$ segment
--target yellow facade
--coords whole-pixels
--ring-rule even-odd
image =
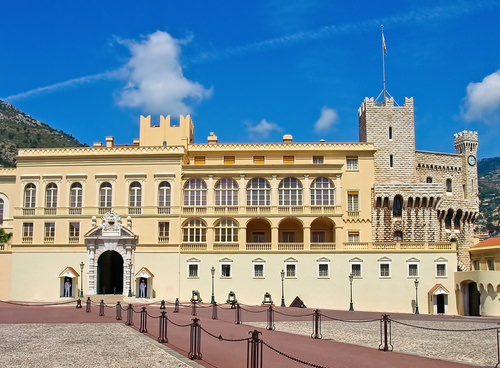
[[[204,302],[210,302],[213,276],[215,301],[224,303],[230,290],[234,291],[238,300],[246,304],[260,304],[266,292],[270,292],[275,303],[279,303],[283,286],[287,306],[297,295],[308,307],[344,309],[349,307],[351,292],[355,309],[413,313],[417,294],[421,313],[457,313],[453,273],[457,268],[457,243],[446,238],[412,240],[374,241],[374,228],[376,149],[373,143],[297,143],[287,134],[281,143],[220,143],[213,133],[205,144],[193,143],[194,130],[191,117],[181,117],[179,126],[170,126],[170,117],[162,118],[158,127],[152,126],[150,117],[141,117],[140,138],[130,145],[115,145],[112,137],[106,137],[106,143],[82,148],[26,149],[19,151],[17,169],[3,169],[0,173],[0,198],[4,200],[3,227],[15,235],[0,253],[1,278],[8,281],[0,288],[2,300],[42,300],[63,297],[63,283],[67,278],[72,282],[71,296],[80,295],[82,282],[85,296],[113,292],[139,296],[141,279],[147,283],[146,298],[189,301],[193,290],[199,290]],[[425,209],[434,222],[436,207]],[[60,273],[69,267],[77,271],[69,276]],[[432,290],[438,290],[446,297],[434,295]],[[352,288],[348,278],[353,273]]]

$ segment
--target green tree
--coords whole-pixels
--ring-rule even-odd
[[[0,244],[4,244],[8,242],[8,241],[12,236],[14,234],[10,233],[6,233],[4,229],[0,229]]]

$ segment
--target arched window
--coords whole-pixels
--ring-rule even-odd
[[[205,182],[201,179],[192,179],[187,181],[184,187],[184,206],[206,206],[206,197],[207,187]]]
[[[446,179],[446,191],[448,192],[452,192],[452,180],[450,179]]]
[[[202,220],[198,219],[191,219],[184,224],[183,229],[183,243],[206,243],[206,225]]]
[[[278,188],[279,192],[279,206],[285,206],[302,205],[302,185],[300,181],[296,178],[292,177],[289,177],[282,180]]]
[[[463,211],[460,209],[458,209],[456,214],[454,218],[454,228],[458,230],[459,229],[461,228],[461,222],[463,215]]]
[[[99,210],[100,214],[103,214],[107,212],[111,211],[112,201],[112,187],[110,183],[109,182],[105,182],[101,184],[100,188],[99,201],[99,205],[100,209]]]
[[[129,191],[129,213],[132,214],[140,214],[141,212],[142,200],[142,187],[140,183],[138,182],[133,182],[130,184]]]
[[[445,228],[447,229],[451,229],[451,225],[454,213],[455,212],[451,209],[449,209],[446,215],[445,220]]]
[[[238,186],[235,180],[231,178],[224,178],[219,180],[216,184],[215,189],[215,206],[238,206]]]
[[[3,224],[4,216],[4,201],[1,197],[0,199],[0,224]]]
[[[403,200],[401,196],[398,195],[394,197],[393,204],[393,216],[396,217],[401,217],[402,215],[403,204]]]
[[[218,243],[234,242],[238,242],[238,224],[234,220],[230,219],[220,219],[215,225],[215,242]]]
[[[76,182],[71,185],[70,190],[70,208],[81,208],[82,206],[82,194],[83,192],[81,183]]]
[[[25,190],[24,207],[27,208],[35,208],[36,198],[36,186],[31,183],[26,185]]]
[[[314,180],[311,185],[311,205],[316,206],[332,206],[335,204],[334,195],[334,186],[333,182],[329,179],[325,177],[321,177]]]
[[[45,207],[48,208],[56,208],[57,206],[57,185],[54,183],[49,183],[46,188],[46,200]]]
[[[395,231],[394,234],[394,241],[397,242],[402,242],[403,240],[403,235],[402,231]]]
[[[171,199],[171,188],[170,183],[166,182],[167,181],[163,181],[159,184],[158,189],[158,203],[159,213],[170,213]]]
[[[432,183],[432,177],[427,177],[426,179],[426,183]]]
[[[254,178],[247,184],[247,206],[270,206],[270,187],[269,183],[266,179],[262,178]]]

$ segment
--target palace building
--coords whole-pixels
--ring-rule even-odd
[[[171,125],[170,116],[160,118],[159,125],[153,125],[150,117],[140,117],[140,138],[129,145],[116,145],[112,136],[92,147],[73,148],[19,149],[16,169],[0,169],[1,227],[14,234],[8,243],[0,246],[0,299],[5,300],[47,300],[65,296],[65,281],[70,281],[70,295],[118,294],[140,296],[142,280],[146,283],[145,298],[188,301],[196,289],[204,302],[225,302],[231,290],[242,304],[261,304],[267,291],[277,305],[283,297],[287,306],[298,296],[307,307],[346,309],[352,304],[356,310],[413,313],[418,306],[420,313],[470,313],[477,301],[469,291],[470,279],[455,283],[455,271],[470,271],[469,249],[473,244],[473,224],[479,210],[476,156],[478,144],[477,133],[464,131],[454,136],[455,154],[416,151],[415,142],[413,98],[406,98],[403,106],[397,106],[391,97],[381,102],[366,98],[359,109],[359,142],[294,142],[292,135],[285,135],[280,143],[221,143],[212,132],[205,143],[194,143],[194,126],[190,116],[180,117],[179,125]]]

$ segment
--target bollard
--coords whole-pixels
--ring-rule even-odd
[[[165,309],[165,302],[166,301],[162,300],[160,305],[160,309],[163,310]]]
[[[191,314],[192,316],[196,316],[197,315],[196,306],[196,301],[193,300],[192,303],[192,309]]]
[[[242,324],[241,317],[241,309],[239,303],[236,303],[235,316],[235,324]]]
[[[270,305],[267,312],[267,323],[266,330],[273,330],[275,329],[274,320],[274,311],[271,305]]]
[[[214,319],[214,320],[218,319],[217,303],[214,300],[214,303],[212,305],[212,319]]]
[[[199,318],[193,318],[193,322],[190,328],[190,350],[188,354],[188,358],[192,360],[197,359],[202,359],[201,346],[201,327],[199,323]]]
[[[317,308],[314,312],[313,317],[313,333],[311,334],[311,338],[316,339],[320,339],[322,338],[321,329],[321,315],[319,310]]]
[[[379,350],[384,351],[392,351],[393,349],[391,334],[391,321],[388,314],[384,314],[380,322],[380,341]]]
[[[166,312],[162,310],[161,315],[159,321],[159,331],[158,342],[163,343],[168,343],[167,332],[167,323]]]
[[[116,320],[122,320],[122,308],[120,302],[121,301],[117,301],[116,308]]]
[[[91,312],[91,301],[90,297],[88,297],[86,303],[86,312]]]
[[[140,325],[139,332],[143,333],[147,333],[147,314],[146,307],[142,307],[140,319]]]
[[[172,312],[177,313],[179,312],[179,300],[177,297],[175,301],[174,311]]]
[[[104,316],[104,301],[102,300],[101,299],[100,306],[99,316]]]
[[[78,309],[82,308],[81,301],[82,300],[78,299],[77,302],[76,308]]]
[[[253,335],[247,342],[247,368],[262,368],[262,341],[259,337],[260,332],[256,330],[248,332]]]
[[[126,325],[130,326],[133,325],[133,308],[132,304],[129,304],[127,310],[127,318]]]

